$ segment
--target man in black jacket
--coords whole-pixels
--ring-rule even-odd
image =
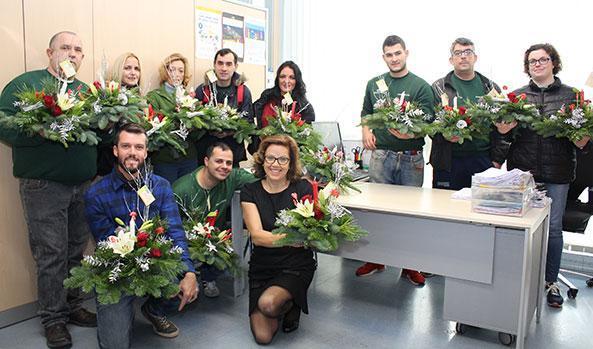
[[[458,136],[451,139],[445,139],[440,133],[433,138],[430,157],[430,162],[433,167],[433,187],[437,188],[458,190],[471,185],[471,177],[476,173],[482,172],[493,165],[489,154],[491,146],[490,140],[477,139],[458,144]],[[438,104],[454,106],[454,100],[458,106],[465,106],[467,102],[476,102],[479,97],[489,93],[493,89],[500,93],[500,88],[488,78],[473,69],[478,58],[473,41],[466,38],[457,38],[452,44],[450,48],[451,55],[449,61],[454,69],[444,77],[439,79],[432,84],[435,100]]]
[[[562,307],[563,299],[556,283],[560,265],[563,245],[562,222],[570,182],[574,179],[575,175],[576,156],[575,147],[583,148],[589,140],[587,136],[573,144],[567,138],[543,137],[528,128],[520,128],[514,137],[508,132],[517,125],[515,121],[509,124],[501,123],[496,125],[499,132],[505,136],[496,146],[501,157],[493,160],[500,164],[505,160],[502,156],[506,155],[508,169],[518,168],[532,173],[536,182],[542,182],[546,189],[548,197],[552,199],[550,218],[548,247],[545,278],[546,282],[548,305],[558,308]],[[516,95],[525,94],[527,101],[538,106],[541,115],[548,115],[556,113],[562,106],[575,102],[575,95],[571,87],[564,85],[556,75],[561,70],[562,65],[559,54],[551,44],[536,44],[527,49],[524,56],[524,71],[531,79],[529,84],[515,91]]]

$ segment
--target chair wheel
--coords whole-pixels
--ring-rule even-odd
[[[498,338],[501,344],[505,345],[506,346],[510,346],[516,340],[516,336],[508,333],[500,332],[498,334]]]
[[[586,283],[588,287],[593,287],[593,278],[591,278],[587,280]]]
[[[458,322],[457,321],[455,329],[458,334],[462,335],[466,332],[467,326],[465,324]]]
[[[578,289],[569,289],[567,292],[567,294],[568,298],[573,299],[575,299],[578,293]]]

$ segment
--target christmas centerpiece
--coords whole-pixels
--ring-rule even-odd
[[[296,102],[289,104],[284,99],[281,106],[274,107],[277,116],[267,118],[268,125],[257,133],[262,137],[270,136],[280,134],[286,134],[293,138],[297,143],[302,153],[312,151],[317,151],[322,144],[321,135],[315,131],[311,125],[306,123],[295,110]]]
[[[441,105],[435,108],[435,120],[425,128],[426,132],[429,136],[433,136],[437,133],[441,133],[445,139],[450,140],[456,139],[457,143],[462,144],[465,140],[482,139],[488,139],[492,126],[490,119],[481,117],[473,117],[467,113],[466,107],[461,106],[457,107],[457,97],[455,97],[453,107],[449,106],[447,101],[443,100]]]
[[[509,123],[516,121],[520,127],[528,127],[533,121],[539,117],[539,111],[535,105],[527,103],[525,94],[516,95],[512,92],[505,95],[499,93],[494,89],[488,94],[479,98],[477,103],[470,104],[467,113],[472,119],[483,118],[487,118],[493,123]],[[508,88],[504,85],[503,90]]]
[[[99,302],[103,304],[116,304],[122,296],[131,295],[142,297],[149,295],[156,298],[169,298],[180,292],[176,279],[186,268],[181,258],[182,248],[173,245],[173,241],[165,235],[167,223],[157,217],[146,221],[137,230],[135,224],[136,213],[132,211],[129,226],[119,219],[115,219],[119,225],[114,234],[105,241],[98,242],[94,254],[85,256],[80,266],[72,268],[70,272],[71,276],[64,281],[65,288],[81,288],[85,292],[95,291]]]
[[[137,88],[131,89],[127,89],[123,87],[118,83],[114,81],[106,82],[103,80],[99,81],[94,81],[90,88],[90,93],[84,98],[90,107],[90,114],[94,126],[100,130],[105,130],[111,125],[118,123],[138,123],[140,122],[145,109],[148,105],[144,99],[140,97]]]
[[[232,133],[234,138],[238,143],[251,142],[251,136],[255,134],[256,130],[256,125],[244,118],[244,113],[228,105],[228,101],[225,97],[224,103],[218,103],[213,97],[207,104],[203,105],[202,113],[205,124],[206,124],[205,129],[211,132],[228,132]]]
[[[279,212],[275,223],[276,227],[271,233],[276,234],[284,234],[282,238],[275,242],[279,245],[302,245],[308,248],[313,248],[323,252],[336,250],[339,246],[340,241],[355,241],[368,234],[356,224],[350,212],[337,203],[338,190],[335,184],[329,182],[324,189],[319,192],[317,183],[313,181],[313,195],[308,195],[298,198],[293,193],[293,198],[296,208],[290,210],[286,209]]]
[[[349,160],[345,160],[343,152],[335,147],[331,150],[324,146],[323,150],[303,152],[301,154],[301,159],[308,174],[316,180],[327,182],[333,182],[341,192],[351,189],[359,191],[352,183],[353,179],[352,174],[358,165]]]
[[[373,107],[374,113],[370,115],[363,117],[361,125],[369,127],[371,129],[394,129],[403,134],[410,134],[419,137],[424,135],[424,130],[433,117],[425,113],[416,103],[405,100],[405,92],[392,100],[387,91],[381,93]]]
[[[544,116],[533,121],[532,126],[535,131],[540,135],[544,137],[549,137],[554,136],[560,138],[565,137],[574,142],[578,141],[587,136],[590,137],[593,133],[593,110],[589,100],[585,100],[583,91],[575,90],[576,94],[576,102],[568,105],[564,105],[555,113],[548,116]]]
[[[156,151],[166,146],[169,146],[176,151],[182,154],[186,154],[185,148],[183,145],[185,139],[182,136],[188,137],[186,134],[179,135],[176,133],[177,129],[174,121],[170,118],[166,117],[163,113],[154,111],[152,105],[149,105],[147,111],[141,120],[141,124],[146,130],[148,138],[148,151]]]
[[[184,227],[189,248],[190,256],[194,261],[199,261],[206,264],[211,265],[222,271],[228,270],[236,276],[240,270],[238,255],[234,253],[232,246],[232,236],[231,229],[222,230],[215,226],[216,219],[218,218],[218,211],[210,212],[205,218],[199,217],[200,215],[182,208],[188,218],[184,220]]]
[[[91,129],[91,118],[84,110],[85,102],[80,99],[80,87],[76,90],[68,89],[67,81],[60,84],[52,79],[43,80],[41,92],[25,87],[15,94],[18,99],[15,104],[19,111],[13,116],[4,116],[0,118],[0,126],[8,128],[14,128],[29,136],[39,135],[49,140],[62,143],[67,148],[70,143],[81,143],[89,145],[96,145],[99,140],[95,133]]]

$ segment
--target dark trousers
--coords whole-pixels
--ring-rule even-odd
[[[488,155],[473,155],[475,156],[459,157],[453,157],[452,162],[451,171],[437,170],[433,170],[433,188],[457,190],[467,187],[471,187],[471,178],[474,174],[482,172],[491,167],[492,167],[492,163]]]

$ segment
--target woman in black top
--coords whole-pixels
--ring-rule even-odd
[[[295,195],[299,199],[305,195],[312,194],[312,188],[309,182],[301,178],[301,172],[297,144],[291,137],[284,135],[265,137],[254,157],[256,175],[263,179],[247,185],[241,190],[241,199],[244,218],[254,246],[251,256],[249,269],[250,303],[249,309],[251,330],[257,343],[262,344],[270,343],[279,326],[279,318],[283,315],[283,332],[290,332],[297,329],[301,310],[308,314],[307,299],[307,290],[312,280],[316,266],[312,251],[301,246],[278,246],[275,242],[283,237],[272,233],[277,213],[281,210],[295,208],[293,199]]]

